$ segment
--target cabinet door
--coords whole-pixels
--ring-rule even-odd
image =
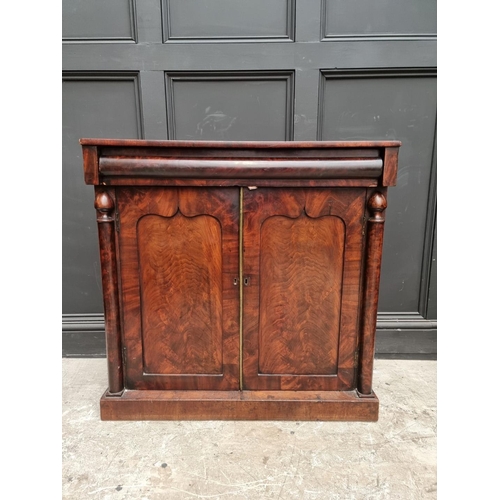
[[[282,189],[260,188],[254,191],[245,191],[244,200],[244,289],[243,380],[244,388],[252,390],[349,390],[355,387],[355,359],[359,315],[365,196],[365,189],[333,189]]]
[[[198,188],[126,187],[117,189],[117,203],[120,221],[118,240],[120,268],[120,286],[126,387],[130,389],[186,390],[224,390],[239,389],[239,291],[233,280],[238,277],[238,209],[239,197],[237,189]]]

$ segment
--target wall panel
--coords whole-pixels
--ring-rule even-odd
[[[83,184],[82,155],[79,139],[85,137],[142,138],[141,115],[137,74],[124,74],[63,74],[62,95],[64,102],[62,117],[63,146],[62,155],[62,207],[63,219],[62,223],[63,239],[63,311],[75,314],[94,313],[103,311],[96,219],[92,209],[94,196],[92,187]]]
[[[293,136],[293,72],[256,72],[254,73],[218,73],[178,74],[172,73],[167,75],[168,107],[168,121],[169,139],[202,140],[290,140]]]
[[[417,38],[436,37],[437,31],[437,0],[323,0],[322,27],[323,37],[327,39],[350,37],[357,38],[380,37],[401,38]]]
[[[135,0],[63,0],[62,5],[62,29],[63,41],[70,42],[134,42],[136,37]]]
[[[162,0],[164,35],[164,40],[235,40],[260,39],[293,40],[295,0],[212,0],[208,2],[204,0]]]
[[[401,139],[397,187],[389,193],[390,200],[387,212],[379,306],[379,312],[419,313],[419,299],[429,201],[436,118],[436,76],[430,71],[402,70],[389,71],[368,70],[364,71],[323,71],[323,88],[320,94],[320,140]]]

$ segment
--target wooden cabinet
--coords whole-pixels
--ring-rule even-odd
[[[82,139],[85,181],[95,187],[105,313],[109,387],[101,399],[101,419],[252,419],[377,420],[378,400],[372,389],[374,342],[387,185],[395,185],[399,142],[203,142]]]

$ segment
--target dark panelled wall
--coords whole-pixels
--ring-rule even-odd
[[[84,185],[79,137],[228,140],[322,140],[401,139],[398,185],[391,191],[386,225],[377,339],[377,355],[435,357],[436,350],[436,131],[436,0],[200,0],[64,0],[62,4],[63,30],[63,354],[74,356],[104,356],[104,345],[101,286],[92,187]]]

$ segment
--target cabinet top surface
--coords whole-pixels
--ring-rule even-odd
[[[393,140],[383,141],[196,141],[174,140],[149,140],[127,139],[113,139],[81,138],[79,144],[90,146],[117,146],[148,147],[211,148],[226,148],[231,149],[246,148],[289,148],[293,149],[314,148],[354,148],[377,147],[400,147],[402,142]]]

